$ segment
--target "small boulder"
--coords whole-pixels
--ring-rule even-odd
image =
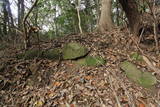
[[[29,59],[34,59],[34,58],[42,56],[42,51],[40,51],[37,49],[32,49],[30,50],[26,50],[28,51],[18,54],[17,57],[18,59],[22,59],[23,58],[28,60]]]
[[[87,48],[78,43],[72,42],[70,43],[69,43],[66,45],[64,47],[62,53],[63,51],[63,59],[76,59],[84,56],[88,54],[88,52],[89,52]]]

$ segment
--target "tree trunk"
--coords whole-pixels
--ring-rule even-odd
[[[18,0],[18,5],[17,3],[18,9],[18,28],[21,29],[22,29],[22,23],[24,16],[24,10],[25,12],[24,5],[24,0]]]
[[[7,2],[3,1],[3,6],[2,4],[3,8],[3,15],[4,13],[3,18],[3,33],[6,35],[8,33],[7,30],[8,32],[7,28],[8,24],[7,26],[9,20],[8,19],[8,13],[6,9],[6,3]]]
[[[35,0],[35,1],[32,6],[28,12],[24,17],[23,22],[23,31],[25,39],[24,37],[25,50],[26,49],[27,50],[30,46],[31,45],[30,42],[30,31],[28,31],[27,26],[27,19],[34,8],[37,4],[39,0]]]
[[[120,14],[119,9],[119,5],[118,0],[116,0],[116,25],[119,26],[120,25],[119,21],[120,23],[119,18]]]
[[[21,5],[21,0],[18,0],[17,6],[18,8],[18,28],[20,28],[21,24],[21,18],[20,17],[21,13],[20,8],[21,10],[20,3]]]
[[[1,24],[0,26],[0,41],[2,39],[3,35],[3,29],[2,31],[3,26]]]
[[[22,23],[24,16],[25,9],[24,4],[24,0],[21,0],[21,23]]]
[[[112,1],[113,0],[102,0],[101,3],[102,7],[101,8],[101,14],[98,26],[98,30],[101,32],[105,32],[107,30],[111,30],[113,28],[113,24],[111,16],[111,7],[112,3],[111,5]]]
[[[138,11],[138,7],[136,3],[136,1],[132,0],[119,0],[120,4],[121,4],[124,11],[125,11],[126,15],[127,18],[129,23],[129,27],[131,32],[132,33],[136,35],[139,33],[139,30],[141,26],[141,16],[139,12]]]
[[[13,26],[14,28],[14,23],[11,10],[10,5],[10,4],[9,0],[5,0],[7,12],[8,12],[8,16],[9,24],[8,22],[9,32],[13,31],[11,29]]]

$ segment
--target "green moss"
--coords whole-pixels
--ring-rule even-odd
[[[77,61],[73,61],[78,65],[83,66],[87,66],[87,64],[85,58],[80,58],[82,59],[78,59]]]
[[[134,82],[146,88],[150,88],[151,87],[157,83],[156,77],[151,74],[152,73],[147,72],[143,72],[138,69],[137,68],[135,65],[127,61],[125,61],[121,63],[120,66],[121,69],[124,70],[128,78]]]
[[[21,53],[17,55],[17,58],[20,59],[24,58],[25,59],[32,59],[38,56],[38,50],[29,50],[24,53]]]
[[[102,58],[98,56],[92,57],[94,56],[87,56],[84,58],[80,59],[76,62],[78,65],[87,66],[97,66],[105,64],[105,60]]]
[[[37,57],[41,58],[54,59],[59,59],[60,56],[61,58],[61,49],[53,49],[46,51],[40,50],[40,51],[37,49],[31,49],[33,50],[29,50],[24,53],[22,53],[18,55],[17,56],[18,59],[24,58],[25,59],[33,59]]]
[[[87,56],[86,59],[86,64],[89,66],[97,66],[105,64],[105,60],[102,58],[98,56],[92,57],[94,56]]]
[[[143,61],[143,57],[139,54],[136,52],[135,52],[131,54],[130,57],[132,60],[141,61]]]
[[[52,49],[50,50],[49,50],[45,52],[44,51],[43,57],[49,59],[59,59],[61,56],[61,49]]]
[[[80,44],[78,43],[70,43],[66,45],[65,45],[63,49],[63,59],[74,59],[79,58],[84,56],[88,53],[88,49]]]
[[[34,50],[30,50],[26,51],[25,55],[24,56],[25,59],[33,59],[37,57],[41,57],[43,52],[43,51],[40,50],[40,51],[37,49],[32,49]]]
[[[147,72],[143,72],[140,78],[139,79],[139,84],[144,87],[146,88],[150,88],[152,86],[156,84],[157,80],[156,79],[151,73]]]

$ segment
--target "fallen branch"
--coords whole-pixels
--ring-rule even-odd
[[[145,56],[142,56],[144,61],[145,61],[149,68],[155,72],[155,73],[160,74],[160,69],[159,69],[153,65],[151,61]]]
[[[81,35],[83,32],[82,33],[81,23],[80,12],[79,14],[80,4],[81,0],[78,0],[78,6],[76,7],[77,11],[78,18],[79,22],[78,24]]]
[[[111,76],[109,76],[109,82],[113,91],[113,95],[115,96],[115,101],[116,99],[117,105],[119,107],[123,107],[121,105],[118,97],[115,90],[115,87],[113,87],[113,78],[112,80]]]

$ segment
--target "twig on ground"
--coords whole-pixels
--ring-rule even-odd
[[[115,90],[113,86],[113,82],[112,84],[113,80],[113,77],[109,76],[109,80],[111,87],[113,91],[113,93],[115,97],[118,107],[122,107],[119,100]]]
[[[139,44],[142,38],[144,32],[144,28],[143,28],[140,35],[138,43]]]
[[[142,56],[144,61],[146,62],[149,68],[155,72],[155,73],[160,74],[160,69],[156,68],[152,63],[150,60],[149,62],[149,60],[146,56]]]
[[[123,82],[122,82],[120,78],[118,78],[115,74],[110,72],[109,74],[111,74],[118,82],[119,80],[119,84],[120,82],[123,89],[124,89],[126,94],[128,98],[128,102],[129,106],[134,107],[136,106],[133,104],[133,98],[131,98],[131,96],[128,91],[126,87]]]

